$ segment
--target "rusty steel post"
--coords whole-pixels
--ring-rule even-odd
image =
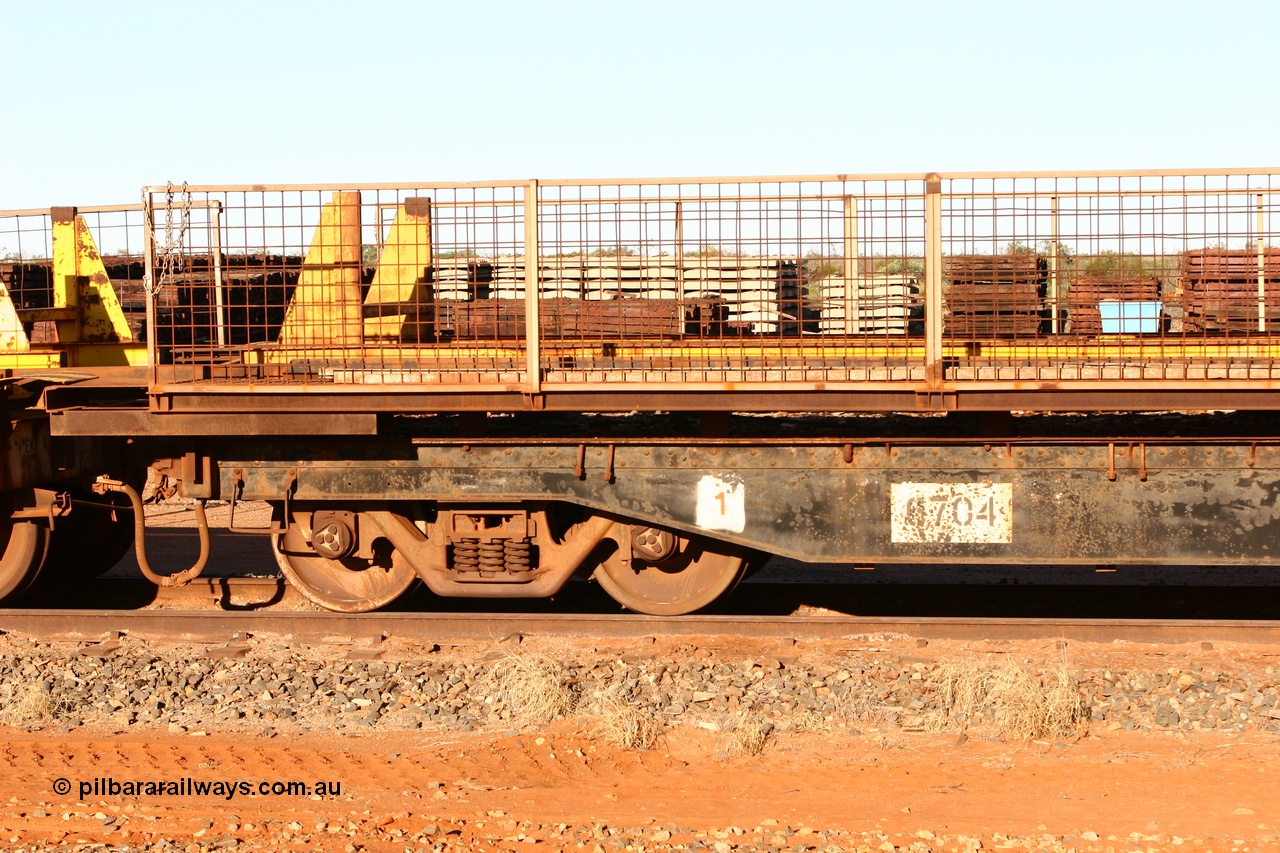
[[[847,195],[844,199],[843,226],[843,256],[842,272],[844,279],[845,320],[844,325],[846,334],[854,334],[861,329],[861,313],[859,309],[858,263],[859,243],[857,198]]]
[[[942,179],[938,173],[930,173],[925,176],[925,231],[926,247],[925,270],[925,325],[926,339],[925,370],[926,382],[933,388],[943,382],[943,310],[942,287],[943,271],[942,248],[942,211],[941,207]]]
[[[1255,241],[1257,262],[1258,330],[1261,334],[1266,331],[1266,299],[1265,250],[1264,232],[1265,234],[1264,195],[1259,193],[1257,197],[1256,230]]]
[[[534,179],[529,181],[525,190],[524,209],[525,262],[524,273],[526,315],[525,319],[527,379],[526,388],[529,395],[538,395],[541,388],[539,301],[539,258],[538,181]]]

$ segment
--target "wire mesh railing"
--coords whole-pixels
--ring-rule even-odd
[[[796,389],[821,384],[1179,379],[1270,377],[1280,318],[1280,257],[1275,244],[1275,174],[1224,171],[1177,173],[840,176],[344,186],[203,187],[148,189],[150,268],[156,299],[151,359],[159,385],[265,383],[538,389],[633,384],[678,387],[777,382]]]
[[[941,231],[944,259],[942,284],[947,306],[942,338],[948,349],[958,350],[952,379],[1041,380],[1245,378],[1272,370],[1280,310],[1280,257],[1274,253],[1277,197],[1276,176],[1268,173],[1194,173],[958,177],[943,181]]]

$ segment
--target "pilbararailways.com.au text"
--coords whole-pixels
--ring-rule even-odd
[[[77,780],[79,798],[116,796],[135,797],[168,796],[195,797],[211,796],[231,800],[236,797],[275,796],[306,797],[333,797],[341,795],[341,781],[320,780],[315,782],[289,781],[197,780],[190,777],[175,779],[133,779],[119,780],[113,777],[98,777],[91,780]],[[70,781],[60,777],[54,783],[54,793],[64,794],[71,793]]]

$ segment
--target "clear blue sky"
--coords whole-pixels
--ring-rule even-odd
[[[1280,28],[1280,4],[1257,2],[780,2],[559,2],[455,0],[448,2],[105,2],[0,0],[0,104],[0,209],[134,202],[142,185],[164,183],[334,182],[1007,169],[1059,169],[1272,166],[1279,162],[1280,119],[1274,101],[1280,69],[1267,42]]]

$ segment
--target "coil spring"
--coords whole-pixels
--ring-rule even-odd
[[[474,572],[480,570],[480,551],[481,545],[478,538],[465,538],[455,541],[453,548],[453,568],[460,572]]]
[[[504,562],[503,544],[501,540],[481,542],[479,546],[479,569],[483,572],[504,572]]]
[[[532,568],[532,546],[528,539],[513,539],[505,541],[504,554],[506,571],[513,573],[529,572]]]

